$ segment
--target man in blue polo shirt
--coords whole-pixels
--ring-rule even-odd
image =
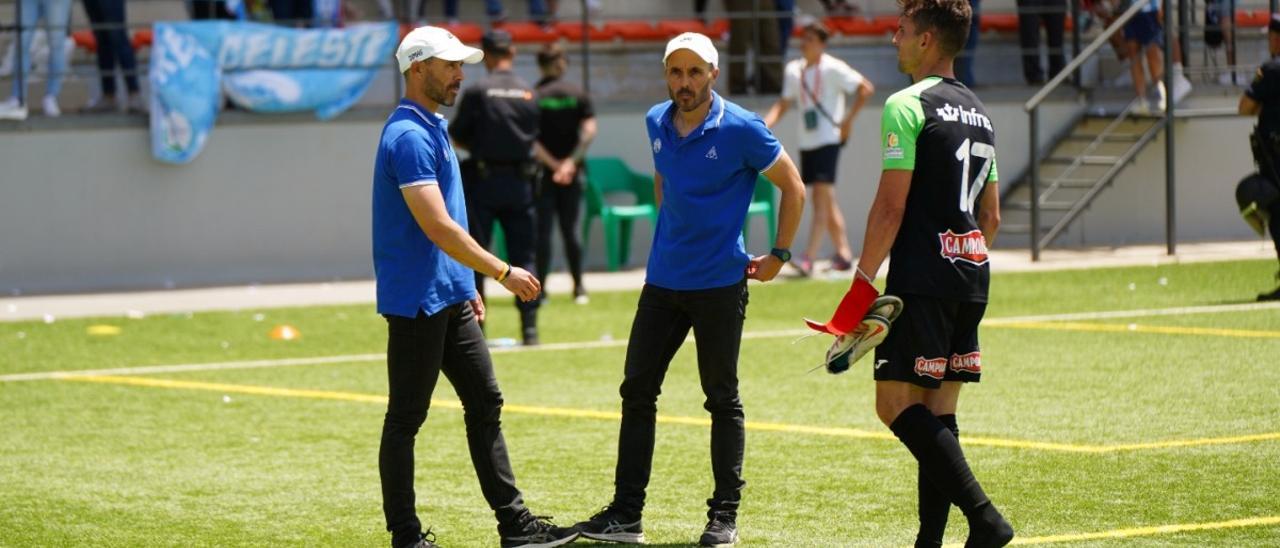
[[[790,258],[789,251],[803,208],[805,190],[793,162],[760,118],[711,91],[719,72],[717,51],[708,37],[687,32],[669,41],[664,58],[665,74],[671,99],[652,108],[645,119],[655,164],[655,192],[660,209],[644,285],[629,340],[622,386],[622,416],[613,502],[601,512],[574,527],[586,538],[618,542],[644,542],[641,518],[653,456],[657,397],[670,362],[692,328],[697,345],[699,375],[711,421],[711,457],[715,488],[709,501],[708,523],[699,542],[704,546],[732,546],[737,540],[736,519],[743,485],[742,468],[745,435],[743,407],[738,394],[737,362],[748,297],[746,278],[769,282]],[[760,172],[782,190],[776,247],[770,254],[752,258],[746,251],[741,233]]]
[[[469,236],[464,196],[456,156],[450,145],[446,121],[435,113],[440,105],[452,106],[463,79],[462,64],[480,62],[483,52],[464,45],[447,30],[424,26],[409,33],[398,47],[397,60],[405,79],[406,95],[384,126],[376,156],[373,180],[373,255],[377,286],[377,310],[388,320],[388,351],[389,400],[382,433],[379,462],[384,511],[394,547],[434,548],[434,536],[423,530],[415,509],[414,472],[414,439],[425,418],[438,377],[442,371],[454,387],[463,406],[469,450],[485,498],[497,517],[502,547],[553,547],[573,541],[577,534],[529,513],[516,486],[500,424],[500,412],[503,400],[478,320],[484,318],[484,306],[475,289],[474,271],[493,275],[503,286],[525,302],[537,298],[541,287],[533,274],[495,258]]]

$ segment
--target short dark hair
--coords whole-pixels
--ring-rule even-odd
[[[537,54],[537,62],[540,67],[545,68],[550,66],[564,58],[564,52],[560,45],[555,43],[547,43]]]
[[[972,12],[968,0],[898,0],[902,16],[911,20],[917,26],[917,32],[932,31],[937,35],[943,53],[953,56],[961,51],[967,40],[971,22]]]
[[[825,44],[828,40],[830,35],[830,31],[824,24],[819,21],[815,21],[805,25],[802,29],[803,32],[812,33],[821,42]]]

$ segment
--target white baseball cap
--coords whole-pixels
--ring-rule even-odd
[[[714,68],[718,68],[718,52],[711,39],[702,34],[691,32],[686,32],[675,37],[668,42],[663,59],[664,65],[673,52],[682,49],[688,49],[710,64]]]
[[[484,55],[482,50],[464,45],[459,39],[446,29],[430,26],[424,26],[415,29],[408,33],[399,45],[396,54],[400,72],[405,72],[415,62],[434,57],[449,61],[461,61],[465,63],[476,63],[481,61]]]

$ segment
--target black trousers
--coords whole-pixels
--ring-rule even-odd
[[[552,232],[553,220],[557,220],[564,247],[566,258],[576,291],[582,287],[583,264],[583,252],[578,227],[582,204],[583,184],[581,176],[576,177],[573,183],[566,186],[558,185],[551,180],[551,173],[546,173],[542,178],[537,205],[537,277],[544,282],[550,273]]]
[[[526,512],[520,491],[516,487],[500,423],[503,400],[485,341],[469,303],[460,303],[429,316],[420,311],[416,318],[386,316],[388,327],[387,363],[389,386],[389,397],[379,452],[379,468],[387,528],[393,535],[393,545],[402,546],[416,540],[422,526],[415,509],[414,466],[415,437],[426,418],[431,398],[441,371],[448,378],[463,405],[468,447],[483,495],[502,527],[513,523]]]
[[[743,486],[742,471],[745,438],[744,413],[738,390],[737,365],[748,294],[745,280],[732,286],[698,291],[675,291],[646,284],[642,290],[628,344],[624,380],[621,386],[622,410],[613,507],[635,514],[642,512],[652,465],[658,395],[670,362],[692,328],[696,340],[698,368],[702,390],[706,396],[704,407],[711,415],[711,461],[715,485],[713,495],[707,502],[711,512],[736,516]]]
[[[731,94],[746,93],[748,86],[746,57],[748,50],[753,50],[754,68],[752,72],[757,93],[780,93],[782,85],[784,60],[782,52],[786,37],[779,37],[779,25],[772,13],[776,8],[771,0],[759,0],[757,13],[765,13],[771,15],[752,18],[752,10],[756,5],[757,0],[724,0],[724,8],[730,15],[729,58],[729,88]]]
[[[1276,249],[1278,258],[1280,258],[1280,199],[1275,202],[1273,202],[1269,208],[1269,213],[1270,219],[1268,223],[1268,227]]]
[[[1065,66],[1064,36],[1067,7],[1065,0],[1016,0],[1019,26],[1019,41],[1022,54],[1024,76],[1028,84],[1040,84],[1057,75]],[[1042,22],[1044,26],[1048,45],[1049,73],[1047,77],[1040,62],[1040,28]]]
[[[88,17],[95,27],[93,31],[97,44],[97,62],[103,95],[110,97],[116,94],[115,68],[118,64],[123,72],[128,93],[135,94],[139,92],[139,87],[135,54],[124,26],[126,20],[124,0],[83,0],[83,5]],[[97,28],[101,25],[109,28]]]
[[[532,272],[536,272],[535,258],[536,252],[536,209],[533,186],[527,178],[516,169],[494,168],[489,170],[485,179],[475,178],[465,186],[470,235],[483,247],[490,248],[495,220],[499,223],[504,234],[508,263]],[[524,302],[516,298],[515,303],[523,318],[536,313],[540,299]],[[484,277],[493,274],[476,272],[476,287],[483,298]]]

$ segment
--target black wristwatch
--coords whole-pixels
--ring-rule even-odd
[[[784,263],[789,262],[792,256],[791,252],[787,249],[779,248],[771,248],[770,254],[776,257]]]

